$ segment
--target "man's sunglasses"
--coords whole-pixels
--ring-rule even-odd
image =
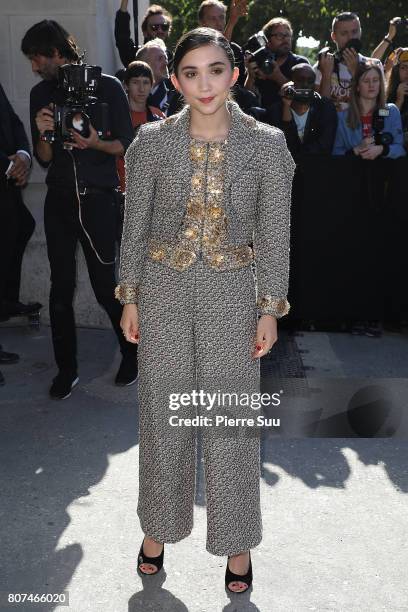
[[[169,30],[170,24],[168,23],[165,23],[161,24],[151,24],[151,26],[150,26],[153,31],[157,31],[160,29],[165,32],[166,32]]]

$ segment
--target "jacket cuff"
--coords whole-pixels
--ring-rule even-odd
[[[270,295],[265,295],[257,299],[257,307],[259,315],[265,315],[269,314],[279,319],[289,313],[290,305],[286,298],[274,298]]]
[[[137,304],[138,292],[138,288],[127,285],[118,285],[115,289],[114,295],[117,300],[119,300],[122,305],[129,304]]]

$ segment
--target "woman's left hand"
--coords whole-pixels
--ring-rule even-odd
[[[383,151],[383,146],[381,145],[370,145],[365,149],[361,150],[360,155],[361,158],[367,160],[373,160],[380,156]]]
[[[255,347],[252,353],[252,358],[259,358],[267,354],[277,340],[277,322],[276,317],[269,315],[262,315],[259,320],[257,326],[257,330],[255,340]]]

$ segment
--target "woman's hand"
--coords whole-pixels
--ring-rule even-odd
[[[267,354],[277,340],[277,322],[276,317],[269,315],[262,315],[258,321],[255,342],[255,348],[252,354],[252,358],[259,358]]]
[[[402,82],[398,85],[396,93],[396,105],[401,109],[402,106],[405,100],[405,96],[408,96],[408,83],[406,82]]]
[[[139,340],[139,319],[137,305],[135,304],[125,304],[123,308],[122,317],[121,316],[120,326],[123,331],[125,337],[127,341],[133,343],[138,344]]]
[[[362,159],[369,160],[373,160],[380,156],[383,152],[384,147],[381,145],[370,145],[365,149],[360,152],[360,156]]]

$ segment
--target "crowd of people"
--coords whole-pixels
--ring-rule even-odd
[[[50,388],[51,398],[62,399],[69,396],[78,379],[75,320],[73,308],[76,268],[75,252],[78,240],[82,245],[95,298],[108,314],[122,353],[122,361],[115,379],[116,385],[131,385],[137,380],[137,346],[125,342],[120,328],[121,306],[114,297],[116,281],[116,257],[125,192],[124,155],[140,125],[172,116],[181,110],[184,101],[171,80],[173,53],[168,43],[173,19],[166,9],[158,5],[150,5],[142,21],[143,42],[139,47],[132,41],[127,0],[122,0],[115,17],[114,34],[123,68],[114,76],[102,74],[98,88],[98,100],[109,108],[109,139],[91,124],[86,134],[71,128],[69,145],[49,136],[56,130],[56,107],[64,104],[58,80],[60,66],[79,64],[81,56],[75,38],[55,21],[45,20],[32,26],[22,39],[21,50],[42,80],[31,90],[30,111],[33,156],[47,171],[44,222],[51,273],[50,316],[54,350],[58,373]],[[223,33],[230,43],[240,74],[230,93],[244,112],[283,131],[290,152],[298,165],[305,156],[348,156],[370,161],[405,157],[408,150],[408,47],[395,48],[394,41],[402,18],[391,18],[388,33],[369,57],[362,55],[362,31],[358,14],[351,12],[341,13],[333,19],[331,34],[334,50],[322,48],[313,67],[307,58],[293,52],[293,30],[290,22],[282,17],[274,17],[242,47],[232,41],[235,26],[247,13],[247,0],[232,0],[229,7],[217,0],[204,0],[198,10],[197,25],[212,28]],[[0,186],[4,203],[0,209],[1,229],[0,317],[5,320],[13,316],[38,311],[39,303],[22,304],[18,299],[23,252],[34,230],[34,221],[23,201],[21,190],[27,182],[32,161],[32,153],[23,125],[0,87],[0,159],[3,171]],[[0,365],[18,361],[18,355],[4,351],[0,348]]]

